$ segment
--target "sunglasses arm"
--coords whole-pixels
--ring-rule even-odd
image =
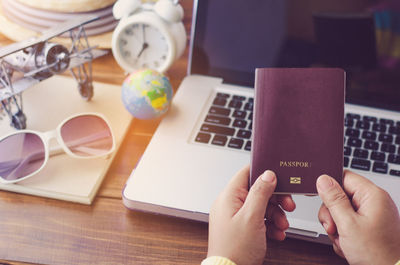
[[[84,153],[91,154],[95,155],[97,149],[89,146],[86,146],[86,144],[90,144],[92,142],[98,142],[100,138],[101,139],[105,139],[110,136],[109,135],[109,131],[105,130],[98,132],[89,136],[72,141],[68,142],[68,145],[67,145],[69,149],[73,148],[74,149],[80,151]]]
[[[44,156],[43,152],[38,151],[40,152],[33,153],[26,157],[22,160],[20,159],[16,159],[7,161],[0,163],[0,176],[5,172],[10,172],[11,170],[11,173],[5,175],[12,175],[17,171],[24,167],[26,164],[35,162],[36,161],[42,160]],[[3,183],[9,183],[14,181],[10,180],[12,181],[5,180],[1,177],[0,178],[0,182]]]
[[[6,161],[0,163],[0,183],[12,183],[16,181],[10,180],[6,180],[1,177],[5,172],[9,172],[11,173],[5,175],[11,175],[25,166],[26,164],[36,162],[34,161],[42,160],[43,156],[44,156],[43,152],[38,151],[40,152],[33,153],[23,159],[24,160],[17,159]],[[51,147],[49,153],[50,156],[54,156],[59,155],[64,153],[63,149],[59,146],[54,146],[56,147]]]

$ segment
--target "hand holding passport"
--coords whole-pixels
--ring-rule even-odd
[[[325,174],[332,176],[341,184],[343,171],[344,114],[345,86],[345,72],[337,68],[257,68],[256,72],[255,85],[255,94],[251,164],[250,185],[252,185],[258,176],[268,169],[276,173],[278,181],[275,193],[302,194],[317,194],[316,185],[316,180],[320,175]]]

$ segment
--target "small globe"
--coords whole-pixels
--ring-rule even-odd
[[[122,100],[127,110],[135,117],[141,119],[150,119],[158,117],[166,112],[169,108],[173,92],[171,85],[167,77],[156,71],[149,69],[140,70],[129,75],[124,81],[122,87]]]

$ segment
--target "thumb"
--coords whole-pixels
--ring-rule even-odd
[[[317,187],[318,193],[324,204],[326,206],[339,230],[341,226],[353,221],[352,220],[353,216],[355,212],[352,206],[348,197],[338,183],[334,179],[327,175],[321,175],[317,180]]]
[[[273,171],[267,170],[260,176],[257,179],[250,189],[247,197],[245,201],[242,209],[252,216],[256,218],[264,218],[267,206],[270,198],[276,186],[276,176]]]

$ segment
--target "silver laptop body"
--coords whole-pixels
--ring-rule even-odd
[[[241,168],[250,162],[250,152],[243,149],[236,149],[213,144],[212,139],[207,143],[196,142],[196,138],[203,125],[217,94],[233,94],[247,98],[253,97],[252,85],[244,85],[241,78],[238,82],[231,82],[232,75],[227,75],[229,80],[224,78],[225,71],[210,67],[201,68],[197,65],[204,63],[204,59],[196,57],[200,52],[196,46],[199,37],[206,48],[210,37],[207,31],[219,30],[210,27],[210,23],[218,20],[217,12],[230,12],[226,9],[220,10],[228,0],[195,1],[193,18],[188,75],[184,78],[173,100],[172,107],[159,126],[136,168],[133,171],[123,191],[123,203],[130,209],[174,216],[206,222],[211,205],[233,175]],[[289,225],[288,236],[306,240],[324,243],[329,242],[323,227],[319,223],[317,215],[321,202],[318,197],[294,196],[298,208],[292,213],[288,213]],[[352,163],[353,156],[351,154],[348,168],[370,179],[375,183],[388,191],[400,209],[400,177],[388,173],[400,171],[400,164],[388,163],[387,174],[373,172],[375,160],[370,160],[371,165],[370,170],[358,170]],[[262,8],[279,22],[275,26],[283,25],[283,11],[293,9],[287,7],[293,2],[280,0],[275,2],[265,1],[265,7],[250,6],[260,1],[248,1],[244,4],[232,4],[233,8],[241,11],[240,18],[254,15],[257,9]],[[372,116],[377,117],[378,121],[387,119],[396,122],[400,121],[400,112],[386,109],[347,103],[345,112],[360,115],[360,119]],[[266,65],[254,65],[254,67],[265,66],[274,66],[270,61],[271,57],[265,56]],[[396,94],[398,107],[400,108],[400,94]],[[233,16],[224,19],[234,21],[239,18]],[[394,156],[400,151],[393,138],[396,149]],[[236,66],[232,72],[241,75]],[[301,50],[308,51],[300,42]],[[353,127],[355,130],[357,121],[355,118]],[[222,73],[219,77],[215,72]],[[251,75],[245,73],[245,78]],[[249,14],[243,14],[246,10]],[[396,79],[398,86],[400,81]],[[361,140],[362,146],[365,140]],[[275,47],[273,42],[271,48]]]

